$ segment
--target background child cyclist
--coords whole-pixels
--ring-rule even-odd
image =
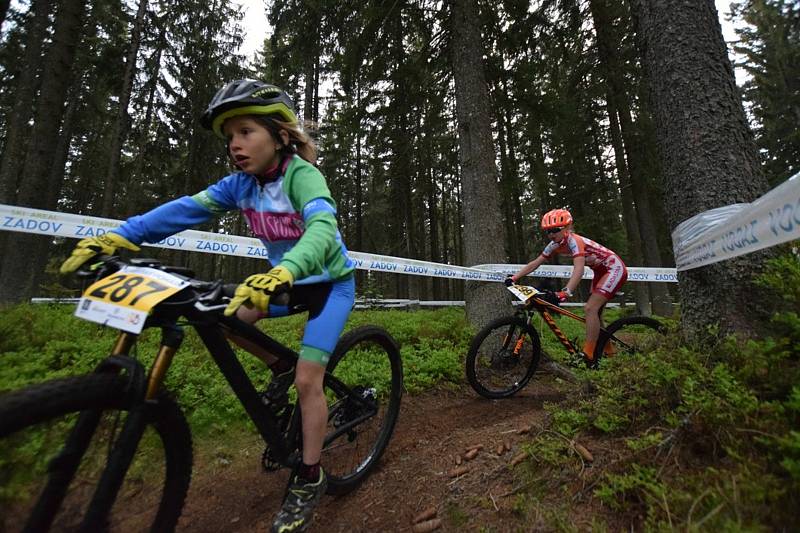
[[[280,88],[255,80],[237,80],[226,85],[214,96],[202,118],[202,125],[226,140],[228,157],[240,171],[226,176],[200,193],[170,201],[142,215],[133,217],[112,232],[80,241],[60,270],[69,273],[98,253],[113,254],[119,247],[137,251],[141,242],[153,243],[234,209],[241,210],[251,230],[266,245],[273,267],[268,272],[249,276],[238,287],[225,313],[251,323],[263,317],[285,315],[292,306],[302,304],[309,312],[296,371],[283,367],[283,362],[256,347],[240,342],[247,349],[266,360],[273,370],[273,379],[268,390],[289,388],[293,377],[302,414],[303,438],[302,463],[290,482],[285,499],[271,529],[276,532],[303,531],[309,526],[314,510],[327,485],[327,479],[319,463],[327,421],[327,404],[322,390],[325,367],[354,304],[354,264],[349,257],[337,227],[335,205],[324,178],[315,166],[316,148],[310,138],[300,129],[290,98]],[[270,297],[292,288],[289,306],[270,305]]]
[[[548,211],[542,218],[541,227],[551,241],[539,256],[509,278],[514,284],[521,278],[535,270],[555,254],[571,256],[573,261],[573,272],[565,287],[556,294],[561,302],[572,296],[582,277],[585,265],[593,270],[594,276],[591,286],[591,294],[585,305],[586,332],[583,350],[587,361],[593,362],[595,349],[602,323],[602,312],[605,305],[619,290],[627,279],[627,270],[625,264],[617,254],[592,240],[572,232],[573,219],[569,211],[562,209]]]

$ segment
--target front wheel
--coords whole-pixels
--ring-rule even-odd
[[[541,356],[540,339],[535,329],[519,316],[507,316],[492,321],[479,332],[472,341],[466,359],[466,375],[471,386],[480,395],[490,399],[509,398],[526,386],[536,370]]]
[[[47,531],[51,528],[68,531],[90,531],[173,530],[180,515],[190,479],[192,462],[191,439],[186,421],[177,405],[166,397],[147,405],[130,401],[125,378],[110,373],[96,373],[49,382],[0,396],[0,531]],[[121,455],[134,455],[126,466],[114,467]]]
[[[403,368],[398,345],[388,332],[375,326],[363,326],[350,331],[340,339],[328,364],[327,373],[324,384],[325,395],[328,403],[328,421],[321,460],[328,478],[328,494],[343,494],[352,490],[362,482],[380,459],[390,440],[399,414],[403,389]]]
[[[647,353],[652,347],[666,332],[666,327],[654,318],[642,316],[630,316],[613,321],[601,334],[595,350],[595,361],[599,362],[601,358],[621,354]]]

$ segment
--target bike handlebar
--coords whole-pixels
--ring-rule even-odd
[[[195,278],[195,273],[189,268],[177,266],[166,266],[153,259],[141,259],[137,258],[125,260],[117,256],[98,255],[90,264],[86,264],[76,272],[77,277],[86,280],[95,281],[110,275],[126,266],[136,266],[153,268],[164,271],[182,278],[189,282],[189,288],[193,289],[195,293],[194,303],[197,308],[202,311],[222,310],[226,307],[235,293],[238,283],[225,283],[221,280],[207,281]],[[290,300],[289,291],[273,295],[272,300],[275,305],[288,305]]]

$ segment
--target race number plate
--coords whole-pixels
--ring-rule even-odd
[[[117,272],[96,282],[86,289],[79,302],[74,316],[136,334],[141,331],[149,311],[160,302],[187,286],[188,282],[176,276],[156,269],[145,267],[126,266]]]
[[[536,295],[541,293],[536,288],[528,286],[516,285],[511,285],[506,288],[511,292],[520,300],[526,302]]]

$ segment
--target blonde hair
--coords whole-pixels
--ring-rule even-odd
[[[302,158],[312,164],[316,164],[318,150],[316,145],[312,138],[296,123],[291,123],[276,119],[274,115],[266,116],[255,115],[257,121],[265,125],[272,134],[277,136],[279,131],[283,130],[287,132],[289,137],[289,145],[281,149],[285,153],[296,153]],[[281,137],[277,137],[279,141]]]

